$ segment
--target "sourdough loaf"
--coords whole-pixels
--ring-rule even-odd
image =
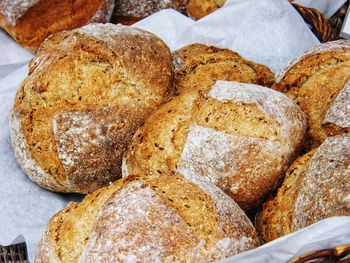
[[[150,175],[160,174],[167,171],[176,171],[191,180],[195,177],[204,178],[219,187],[229,195],[245,210],[249,210],[259,205],[269,193],[276,188],[285,170],[292,162],[303,145],[304,136],[306,131],[306,123],[304,115],[298,106],[281,93],[261,86],[232,82],[218,81],[207,95],[199,94],[195,91],[190,91],[176,97],[153,113],[147,120],[144,125],[135,135],[131,146],[126,153],[123,162],[123,175],[143,173]]]
[[[88,193],[121,177],[121,157],[130,142],[134,132],[142,125],[146,116],[161,104],[169,99],[173,92],[173,71],[170,51],[162,41],[151,33],[134,28],[109,24],[91,24],[79,29],[54,34],[42,44],[35,58],[31,61],[28,74],[17,93],[11,117],[11,138],[16,157],[25,173],[35,182],[43,187],[55,191]]]
[[[189,0],[189,2],[187,8],[187,12],[189,16],[195,20],[197,20],[213,12],[221,7],[225,4],[226,0]]]
[[[274,81],[274,75],[266,66],[246,60],[237,53],[230,50],[197,43],[183,47],[173,53],[173,61],[175,69],[176,91],[180,94],[191,89],[204,91],[208,91],[214,84],[216,80],[223,80],[257,84],[259,85],[271,87]]]
[[[188,0],[117,0],[115,3],[115,7],[112,19],[113,22],[117,23],[128,24],[132,24],[150,15],[163,9],[171,8],[183,13],[185,13]]]
[[[276,196],[271,198],[263,205],[263,209],[256,218],[256,225],[260,235],[261,241],[268,242],[290,233],[301,229],[327,217],[338,216],[349,216],[350,214],[350,151],[350,135],[337,135],[339,136],[329,137],[325,141],[319,148],[315,149],[301,157],[288,169],[285,179]]]
[[[103,23],[108,22],[111,17],[114,5],[114,0],[78,0],[74,1],[66,0],[0,0],[0,26],[4,29],[22,46],[30,50],[34,51],[50,34],[68,29],[78,28],[90,22],[99,22]]]
[[[273,88],[284,93],[290,98],[295,101],[306,114],[309,126],[308,135],[308,146],[313,148],[318,146],[324,141],[326,137],[350,132],[350,109],[349,105],[350,95],[350,41],[342,40],[322,44],[312,49],[290,63],[287,67],[277,74],[275,83]]]
[[[89,195],[80,203],[72,203],[65,209],[55,215],[50,221],[46,232],[39,246],[35,261],[36,263],[112,262],[212,262],[258,246],[259,242],[255,230],[246,216],[233,200],[224,194],[221,190],[210,184],[205,182],[200,187],[178,175],[163,175],[159,177],[131,176],[118,181]]]

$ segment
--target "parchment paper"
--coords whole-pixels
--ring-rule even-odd
[[[290,6],[286,0],[234,0],[227,3],[225,7],[196,22],[172,10],[164,10],[139,22],[137,26],[153,32],[159,36],[174,50],[190,43],[199,42],[209,43],[233,49],[249,59],[268,65],[273,71],[277,71],[291,59],[298,56],[305,50],[319,43],[297,12]],[[57,194],[42,189],[28,179],[20,169],[15,160],[9,137],[8,114],[12,106],[16,91],[27,74],[27,61],[33,55],[19,47],[4,33],[0,31],[0,163],[0,245],[8,245],[19,235],[23,235],[28,245],[29,257],[32,263],[37,244],[44,232],[49,218],[55,213],[65,207],[70,200],[79,200],[82,196]],[[337,238],[345,235],[349,238],[350,218],[337,218],[314,225],[308,232],[301,232],[285,238],[244,254],[236,256],[234,262],[253,262],[259,257],[270,262],[277,262],[286,261],[299,252],[316,248],[312,247],[305,248],[311,239],[315,240],[326,233],[327,241],[321,244],[327,247],[335,244],[339,245]]]

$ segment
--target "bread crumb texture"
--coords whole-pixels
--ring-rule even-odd
[[[256,84],[269,87],[274,83],[274,75],[266,66],[249,61],[243,58],[237,53],[230,50],[201,44],[192,44],[182,48],[173,53],[173,62],[175,67],[176,87],[177,94],[181,94],[189,90],[199,90],[207,92],[214,85],[217,80],[222,80]]]
[[[91,24],[80,29],[66,31],[53,35],[44,42],[29,67],[29,73],[17,93],[12,115],[20,119],[16,122],[12,121],[12,139],[17,158],[23,169],[32,180],[44,187],[54,191],[88,193],[121,177],[121,157],[128,146],[134,133],[143,123],[146,116],[172,96],[173,90],[173,74],[170,51],[160,39],[145,31],[133,28],[108,24]],[[40,168],[40,175],[33,169],[34,165]],[[31,165],[23,164],[31,160]]]
[[[207,182],[203,182],[202,189],[179,175],[164,175],[160,177],[140,176],[131,176],[118,181],[105,188],[100,189],[89,195],[79,204],[72,203],[65,209],[58,213],[51,219],[44,237],[39,246],[36,256],[35,262],[57,262],[61,263],[84,262],[212,262],[258,246],[259,242],[255,230],[243,212],[234,201],[213,185]]]
[[[268,194],[276,188],[284,172],[290,163],[295,159],[303,144],[306,128],[306,120],[299,107],[281,93],[261,86],[232,82],[217,81],[208,94],[199,94],[195,91],[190,91],[173,98],[170,102],[161,107],[150,116],[143,127],[136,133],[131,146],[125,154],[123,171],[124,175],[141,173],[154,175],[169,171],[177,171],[188,179],[195,181],[199,178],[204,178],[220,188],[233,198],[244,210],[249,210],[261,203]]]
[[[273,88],[284,93],[290,98],[295,101],[306,114],[309,127],[307,137],[307,144],[308,148],[314,148],[318,146],[328,137],[350,132],[350,109],[349,105],[350,91],[349,85],[350,77],[350,41],[344,40],[339,40],[320,45],[308,51],[304,54],[290,63],[287,67],[277,74],[275,83]]]
[[[299,158],[288,170],[284,181],[276,196],[271,198],[263,205],[263,209],[257,217],[256,222],[257,229],[262,240],[266,242],[276,239],[282,236],[301,229],[327,217],[338,216],[346,216],[350,215],[350,197],[349,193],[350,185],[350,135],[340,135],[327,138],[323,144],[318,148]]]

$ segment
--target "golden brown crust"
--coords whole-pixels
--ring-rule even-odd
[[[350,137],[347,135],[341,135],[327,138],[323,144],[300,158],[288,169],[285,179],[282,185],[279,189],[275,197],[271,197],[263,206],[262,210],[258,215],[256,219],[256,227],[262,241],[267,242],[301,229],[328,217],[337,216],[345,216],[350,214],[349,191],[350,173],[348,168],[350,161]]]
[[[23,82],[16,96],[14,112],[20,114],[22,132],[34,160],[48,175],[64,186],[64,190],[48,185],[41,185],[51,190],[70,192],[90,192],[117,179],[121,174],[120,167],[122,155],[137,128],[142,125],[145,117],[153,110],[171,97],[173,90],[173,72],[169,50],[160,39],[145,31],[107,24],[103,25],[92,24],[77,30],[62,32],[54,35],[44,42],[29,67],[29,75]]]
[[[103,23],[108,22],[111,16],[114,4],[112,0],[83,0],[74,1],[64,0],[60,1],[50,0],[22,0],[13,2],[5,0],[0,6],[0,26],[6,30],[20,45],[34,52],[44,40],[51,34],[68,29],[78,28],[90,22],[99,22]]]
[[[106,259],[110,261],[126,262],[126,257],[135,259],[183,262],[210,262],[257,246],[259,242],[254,229],[244,214],[232,200],[223,198],[221,208],[213,198],[212,192],[208,192],[178,175],[164,175],[160,177],[130,176],[86,196],[80,204],[72,203],[65,209],[55,215],[50,221],[46,232],[37,252],[35,262],[94,262]],[[125,221],[111,220],[124,215]],[[220,214],[222,209],[227,212],[224,216]],[[142,203],[143,207],[138,208],[138,203]],[[142,250],[141,245],[148,248]],[[209,189],[215,187],[208,185]],[[153,239],[147,239],[151,235]],[[161,246],[155,246],[160,242]]]
[[[271,196],[263,205],[262,210],[257,214],[255,226],[259,234],[260,239],[265,243],[269,242],[292,232],[292,219],[295,202],[305,174],[307,170],[311,158],[315,152],[315,149],[299,158],[290,166],[286,172],[285,178],[283,184],[278,190],[278,192],[275,198]]]
[[[276,188],[285,170],[297,156],[303,145],[306,128],[306,122],[303,114],[297,106],[284,95],[267,88],[250,84],[227,82],[217,82],[208,95],[199,95],[193,90],[177,96],[154,112],[147,120],[144,126],[138,131],[124,157],[124,164],[123,175],[142,173],[152,175],[170,171],[177,171],[186,177],[194,173],[218,186],[234,199],[244,210],[250,210],[262,202],[267,194]]]
[[[230,50],[201,44],[193,44],[184,47],[178,50],[173,53],[173,62],[175,66],[176,89],[179,94],[191,89],[196,90],[207,91],[218,80],[236,81],[246,83],[251,83],[269,87],[273,84],[274,79],[274,75],[266,66],[246,60],[237,53]]]
[[[189,16],[196,20],[198,20],[203,17],[204,17],[218,9],[223,6],[226,1],[224,0],[189,0],[189,2],[187,8],[187,12]]]
[[[272,88],[284,93],[290,98],[296,102],[307,115],[309,128],[308,133],[308,147],[314,148],[318,146],[324,141],[326,137],[350,132],[350,126],[340,127],[334,123],[325,123],[327,113],[342,90],[347,86],[350,79],[350,41],[336,41],[323,44],[309,51],[304,55],[294,61],[277,75],[276,82]],[[336,116],[340,116],[341,112],[340,108],[346,109],[346,101],[344,100],[342,105],[337,110]],[[349,115],[345,114],[349,123]],[[335,121],[334,117],[331,121]]]

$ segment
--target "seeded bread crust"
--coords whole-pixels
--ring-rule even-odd
[[[307,144],[308,148],[314,148],[320,145],[328,136],[332,136],[350,132],[350,108],[348,107],[350,96],[350,41],[344,40],[340,40],[322,44],[312,49],[293,61],[284,69],[276,75],[276,80],[272,88],[284,93],[290,98],[295,101],[306,114],[309,126]]]
[[[163,42],[152,34],[142,30],[109,24],[91,24],[80,29],[63,32],[53,35],[45,41],[30,64],[28,77],[24,80],[16,96],[11,120],[12,141],[17,158],[23,169],[33,181],[44,187],[53,191],[89,193],[121,177],[121,157],[128,146],[134,133],[143,123],[145,118],[155,109],[170,98],[173,92],[173,73],[170,51]]]
[[[106,23],[110,20],[114,6],[114,0],[79,0],[75,1],[63,0],[59,1],[51,0],[2,0],[0,3],[0,26],[5,30],[22,46],[34,52],[44,40],[51,34],[61,31],[80,27],[90,22],[97,22]]]
[[[155,262],[212,262],[258,246],[259,242],[255,230],[246,216],[236,203],[213,185],[206,183],[201,188],[180,176],[173,174],[159,177],[141,176],[131,176],[118,181],[105,188],[100,189],[91,194],[87,195],[81,203],[72,203],[65,209],[55,215],[50,221],[46,232],[40,244],[36,255],[35,262],[57,262],[61,263],[86,262],[129,262],[127,260]]]
[[[350,156],[350,138],[347,134],[327,138],[319,148],[315,149],[296,160],[286,173],[285,180],[276,195],[264,203],[262,210],[256,217],[256,227],[262,241],[268,242],[303,228],[325,218],[335,216],[346,216],[350,215],[350,197],[349,193],[350,183],[350,174],[349,170]]]
[[[214,84],[218,80],[236,81],[246,83],[251,83],[269,87],[274,83],[274,75],[266,66],[246,60],[237,53],[230,50],[201,44],[193,44],[184,47],[178,50],[173,53],[173,61],[175,69],[176,87],[177,94],[180,94],[189,90],[195,90],[207,92]]]
[[[124,155],[123,176],[138,173],[154,175],[170,171],[177,171],[188,179],[199,176],[218,186],[234,199],[243,209],[248,211],[263,202],[267,194],[276,189],[286,169],[296,158],[303,145],[306,131],[306,119],[298,106],[282,94],[271,89],[251,84],[218,81],[208,94],[199,94],[195,91],[186,92],[176,97],[155,111],[147,120],[142,128],[135,134],[132,144]]]

